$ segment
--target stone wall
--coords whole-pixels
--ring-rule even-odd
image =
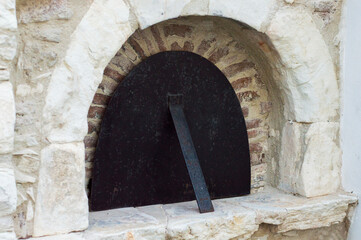
[[[339,25],[342,0],[189,0],[183,1],[161,0],[154,1],[130,0],[124,2],[120,0],[17,0],[15,12],[15,0],[5,0],[0,3],[0,223],[0,239],[14,239],[12,219],[17,237],[37,235],[53,234],[81,230],[87,227],[87,200],[82,188],[84,181],[82,172],[84,152],[83,139],[86,146],[86,158],[87,177],[91,176],[91,162],[102,113],[116,85],[127,72],[144,58],[159,51],[172,50],[184,50],[199,53],[215,63],[228,77],[240,99],[246,119],[251,146],[253,170],[253,187],[258,188],[268,183],[287,191],[311,197],[336,191],[339,187],[340,153],[338,135],[339,107]],[[224,20],[207,17],[164,21],[169,19],[191,15],[208,15],[234,19]],[[45,204],[53,194],[60,198],[51,199],[56,207]],[[52,171],[53,166],[70,171]],[[56,184],[62,179],[68,188]],[[302,148],[286,148],[290,143]],[[46,225],[57,226],[46,230]],[[235,22],[246,23],[250,28]],[[70,206],[76,198],[78,203]],[[69,196],[66,200],[58,196]],[[38,219],[34,227],[34,216]],[[335,156],[329,161],[328,155]],[[16,122],[14,131],[16,105]],[[54,213],[58,218],[55,222]]]
[[[11,73],[13,69],[13,60],[16,54],[17,44],[17,25],[15,11],[15,1],[0,1],[0,86],[0,239],[9,240],[15,239],[14,229],[12,215],[15,211],[17,198],[13,165],[11,161],[12,157],[14,138],[15,112],[15,104],[13,90],[14,79]]]
[[[13,161],[15,168],[15,174],[17,190],[18,194],[17,209],[14,215],[15,230],[18,237],[25,237],[33,235],[33,226],[40,163],[40,152],[46,142],[42,138],[42,122],[38,119],[42,114],[47,88],[52,72],[59,60],[64,57],[65,51],[69,43],[70,36],[92,2],[88,0],[83,1],[69,0],[18,0],[16,3],[16,12],[18,24],[18,53],[15,60],[16,67],[13,72],[15,87],[16,115],[15,138],[15,146],[13,154]]]

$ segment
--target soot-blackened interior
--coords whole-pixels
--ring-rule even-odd
[[[212,199],[230,197],[248,194],[250,190],[250,160],[247,133],[245,123],[240,104],[234,91],[227,79],[219,69],[206,59],[193,53],[177,51],[159,53],[148,58],[133,69],[121,83],[115,92],[108,106],[102,122],[95,155],[90,204],[91,210],[95,211],[123,207],[129,207],[156,204],[161,204],[194,200],[195,197],[168,106],[167,98],[168,94],[183,94],[184,111],[197,154]]]

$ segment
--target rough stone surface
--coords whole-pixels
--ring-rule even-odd
[[[13,151],[14,139],[15,115],[15,104],[12,84],[8,81],[10,80],[11,65],[16,53],[17,43],[16,35],[17,25],[15,9],[16,0],[4,0],[0,2],[0,239],[9,240],[14,240],[16,239],[13,226],[13,219],[11,214],[15,211],[17,204],[17,192],[13,168],[11,152]]]
[[[140,27],[143,29],[152,25],[168,19],[175,18],[181,15],[182,10],[185,6],[191,2],[191,0],[178,1],[176,0],[154,0],[150,1],[144,0],[129,0],[130,4],[134,12],[137,17]],[[158,6],[155,9],[154,6]]]
[[[17,23],[15,13],[15,1],[13,0],[5,0],[0,2],[0,13],[1,11],[0,20],[0,29],[3,30],[16,30],[17,26]]]
[[[88,203],[84,187],[85,172],[84,169],[84,147],[83,143],[70,143],[66,144],[53,144],[43,149],[41,153],[41,165],[39,175],[39,179],[37,197],[34,220],[34,236],[50,235],[83,230],[87,228],[88,224]]]
[[[123,1],[107,0],[86,0],[82,1],[70,0],[17,0],[18,17],[21,23],[21,38],[16,65],[16,72],[13,76],[11,60],[0,59],[0,81],[12,80],[17,93],[17,136],[16,151],[28,148],[34,151],[30,154],[21,154],[14,156],[15,171],[18,193],[17,210],[14,216],[18,237],[26,237],[32,234],[32,222],[40,163],[38,155],[45,141],[60,143],[76,141],[82,141],[87,129],[87,113],[94,97],[94,105],[101,105],[110,99],[99,95],[93,96],[102,78],[103,70],[125,41],[138,26],[145,27],[173,17],[192,15],[214,15],[239,20],[261,31],[265,30],[277,9],[281,8],[268,29],[268,33],[279,53],[283,64],[274,66],[281,76],[269,80],[279,85],[284,97],[281,102],[277,98],[265,101],[261,100],[263,95],[251,88],[258,78],[253,79],[250,85],[246,76],[240,76],[232,83],[243,103],[249,105],[243,108],[245,115],[251,120],[255,117],[253,103],[261,101],[261,115],[274,114],[276,110],[283,114],[283,109],[278,109],[277,104],[285,105],[285,114],[287,119],[301,122],[338,121],[338,91],[334,73],[338,65],[338,51],[329,28],[323,27],[330,21],[334,21],[334,33],[338,34],[338,19],[332,17],[336,9],[341,7],[340,1],[328,0],[287,0],[288,5],[282,1],[215,1],[201,0],[173,1],[168,0],[140,1],[129,0],[130,13]],[[124,47],[124,53],[132,59],[139,59],[165,49],[195,51],[205,54],[230,76],[234,78],[242,67],[249,66],[249,62],[223,65],[224,51],[213,51],[216,43],[212,42],[212,33],[208,34],[209,39],[198,46],[190,41],[186,33],[183,38],[174,30],[167,32],[153,26],[150,41],[138,40],[148,46],[144,50],[144,55],[139,52],[134,52],[128,45]],[[278,150],[275,156],[263,155],[267,151],[272,152],[266,144],[259,144],[260,138],[265,143],[272,133],[252,121],[248,121],[250,145],[253,151],[252,162],[257,163],[252,170],[254,178],[253,187],[264,183],[265,161],[274,156],[275,167],[279,164]],[[15,0],[6,0],[0,3],[0,34],[5,33],[5,37],[0,37],[1,53],[8,59],[15,53],[14,37],[16,29]],[[316,136],[317,128],[308,130],[302,126],[300,133],[303,140],[302,145],[300,158],[306,163],[302,174],[306,175],[318,160],[313,150],[307,155],[306,147],[312,149],[320,142]],[[272,56],[273,47],[260,38],[256,37],[251,41],[269,58],[256,54],[251,45],[243,45],[251,55],[262,62],[273,61],[276,57]],[[274,218],[272,217],[278,210],[268,208],[257,215],[256,220],[265,218],[264,222],[282,222],[284,210]],[[107,69],[107,80],[104,84],[104,95],[108,96],[111,89],[117,86],[112,77],[121,78],[118,74]],[[334,187],[339,183],[328,184],[329,178],[322,179],[320,185],[306,184],[312,191],[303,194],[312,194],[320,191],[319,186],[329,186]],[[95,117],[89,127],[96,129],[104,108],[97,106],[92,111]],[[74,7],[77,2],[92,2],[92,6],[88,12]],[[119,72],[121,67],[128,69],[133,65],[119,57],[119,67],[115,67]],[[71,234],[53,239],[84,238],[84,234]],[[273,96],[271,84],[266,82],[263,86]],[[276,127],[273,132],[276,139],[283,130]],[[93,131],[91,137],[85,140],[94,143],[95,135]],[[82,11],[87,13],[79,25],[82,14],[76,15]],[[123,235],[124,239],[133,239],[134,235]],[[326,135],[326,143],[335,137]],[[87,154],[87,160],[92,155],[92,148]],[[310,178],[317,180],[320,176],[316,174]],[[227,25],[235,33],[238,29]],[[227,63],[233,62],[230,54]],[[332,165],[324,164],[321,170]],[[169,41],[163,41],[167,33]],[[76,25],[79,27],[70,35]],[[106,238],[113,238],[107,232]],[[79,193],[68,192],[73,196]],[[218,49],[226,43],[221,42]],[[42,109],[44,118],[40,119]],[[321,127],[325,132],[330,129]],[[319,148],[325,150],[325,144]],[[270,166],[266,171],[273,171]],[[279,177],[276,170],[275,179]],[[71,12],[75,13],[70,20]],[[332,174],[338,171],[329,170]],[[45,128],[41,129],[44,121]]]
[[[282,135],[281,157],[279,164],[280,179],[279,188],[283,189],[287,191],[300,194],[304,196],[311,197],[329,194],[335,192],[340,186],[341,152],[337,142],[337,138],[339,127],[338,123],[327,123],[299,124],[301,123],[286,123]]]
[[[302,7],[293,8],[287,7],[276,13],[266,33],[268,34],[280,55],[283,63],[287,67],[286,79],[281,83],[282,93],[284,95],[286,119],[301,122],[308,122],[327,121],[332,120],[336,117],[339,106],[339,97],[338,86],[334,66],[330,55],[328,49],[322,36],[308,11]]]
[[[26,9],[26,11],[21,11],[19,15],[19,22],[22,23],[45,22],[46,21],[60,19],[68,19],[72,16],[72,12],[67,5],[69,0],[29,0],[23,1],[25,0],[20,0],[18,4],[19,4],[21,8]]]
[[[9,153],[13,151],[14,136],[15,116],[15,108],[13,91],[11,82],[0,82],[0,137],[0,154]]]
[[[0,48],[1,50],[0,55],[0,59],[2,59],[10,62],[15,57],[17,44],[16,38],[15,34],[10,34],[7,32],[5,33],[1,33],[0,31]]]
[[[129,9],[123,1],[110,0],[112,1],[99,0],[94,2],[85,16],[71,37],[71,41],[65,58],[54,71],[51,78],[46,99],[46,104],[44,108],[43,115],[45,123],[44,131],[48,141],[53,142],[65,142],[82,141],[87,131],[87,127],[86,118],[89,105],[97,87],[101,80],[102,73],[106,65],[132,32],[130,25],[128,21],[129,15]]]
[[[0,217],[0,232],[12,232],[13,230],[13,220],[11,215],[6,216]]]
[[[211,15],[221,16],[234,19],[249,25],[259,31],[263,31],[265,26],[273,13],[277,10],[277,0],[240,0],[236,1],[232,0],[224,0],[220,1],[216,0],[209,0],[209,11]]]
[[[3,232],[5,233],[0,233],[0,239],[5,240],[15,240],[17,239],[15,233],[13,232]]]
[[[14,172],[12,168],[12,163],[7,160],[3,160],[8,158],[8,156],[0,155],[0,217],[8,215],[14,213],[12,212],[16,209],[17,197],[17,192],[15,182]]]
[[[199,214],[196,201],[163,205],[158,205],[136,208],[126,208],[90,213],[90,225],[86,232],[35,239],[51,240],[64,239],[99,239],[103,240],[120,239],[124,240],[137,239],[197,239],[201,240],[216,239],[249,239],[262,226],[269,224],[272,228],[272,234],[294,235],[294,231],[301,230],[306,230],[330,226],[344,221],[349,207],[357,202],[357,197],[342,192],[324,197],[311,198],[297,197],[270,188],[262,192],[244,197],[214,200],[215,212],[203,214]]]
[[[9,70],[4,69],[0,69],[0,81],[5,80],[9,80],[10,78],[10,74]]]

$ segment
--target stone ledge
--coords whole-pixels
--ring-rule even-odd
[[[358,203],[357,197],[348,193],[342,192],[321,197],[311,198],[299,197],[283,193],[271,187],[261,192],[247,196],[226,199],[214,200],[215,213],[198,214],[196,201],[162,205],[157,205],[135,208],[126,208],[90,213],[90,228],[84,232],[32,239],[54,240],[58,239],[91,240],[100,239],[104,240],[112,239],[204,239],[248,239],[257,231],[261,223],[274,225],[277,232],[285,232],[293,230],[304,230],[330,226],[344,221],[350,205]]]

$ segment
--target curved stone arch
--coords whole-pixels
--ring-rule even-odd
[[[276,8],[276,2],[259,0],[254,2],[268,2],[263,7],[262,11],[252,11],[257,4],[252,1],[227,1],[210,1],[208,14],[206,1],[197,2],[197,7],[192,8],[184,3],[193,4],[189,1],[184,1],[183,12],[173,5],[167,2],[167,6],[173,6],[177,11],[168,13],[164,3],[159,5],[162,10],[160,14],[151,7],[147,8],[147,1],[134,0],[130,2],[135,13],[138,17],[140,26],[145,27],[168,19],[192,14],[196,14],[195,9],[200,9],[200,15],[221,16],[241,21],[260,30],[265,30],[279,53],[284,64],[284,80],[278,85],[288,94],[284,94],[285,111],[286,119],[301,122],[313,122],[333,120],[337,116],[338,102],[338,90],[335,72],[332,61],[326,45],[311,17],[305,9],[285,7],[270,17]],[[86,133],[86,114],[96,89],[100,82],[104,68],[117,51],[136,29],[132,23],[132,15],[127,4],[122,1],[112,1],[96,0],[92,5],[73,34],[65,57],[55,69],[51,78],[43,114],[45,136],[49,142],[67,142],[82,141]],[[237,5],[242,2],[244,8],[235,13],[232,2]],[[241,14],[241,10],[254,13],[246,15]],[[243,19],[237,19],[235,15],[241,15]],[[146,16],[145,20],[140,16]]]
[[[63,181],[72,185],[76,189],[84,186],[84,163],[78,160],[85,156],[82,142],[87,132],[87,114],[94,95],[102,79],[103,72],[107,64],[138,26],[142,28],[179,16],[198,15],[220,16],[240,21],[259,31],[267,33],[278,52],[283,63],[279,70],[283,77],[276,84],[280,88],[284,105],[284,115],[287,120],[306,123],[336,121],[337,117],[339,96],[334,66],[326,45],[310,15],[304,8],[283,6],[279,1],[259,0],[189,0],[185,1],[167,0],[146,1],[142,0],[95,0],[86,14],[72,35],[68,49],[64,58],[56,67],[51,78],[43,112],[43,132],[45,140],[51,144],[42,150],[39,184],[35,213],[34,236],[82,230],[87,227],[87,220],[84,216],[88,214],[86,191],[68,192],[64,201],[69,202],[75,200],[71,210],[63,211],[62,202],[50,203],[46,196],[56,193],[62,196],[62,188],[55,176],[48,175],[53,162],[60,162],[59,168],[63,167],[76,170],[62,173]],[[61,161],[62,154],[78,161]],[[309,196],[318,194],[309,194],[296,188],[297,191]],[[57,214],[56,220],[50,217]],[[301,181],[302,188],[307,185]],[[287,185],[294,185],[293,180]],[[332,192],[337,189],[327,189]],[[59,206],[54,208],[45,206]]]

